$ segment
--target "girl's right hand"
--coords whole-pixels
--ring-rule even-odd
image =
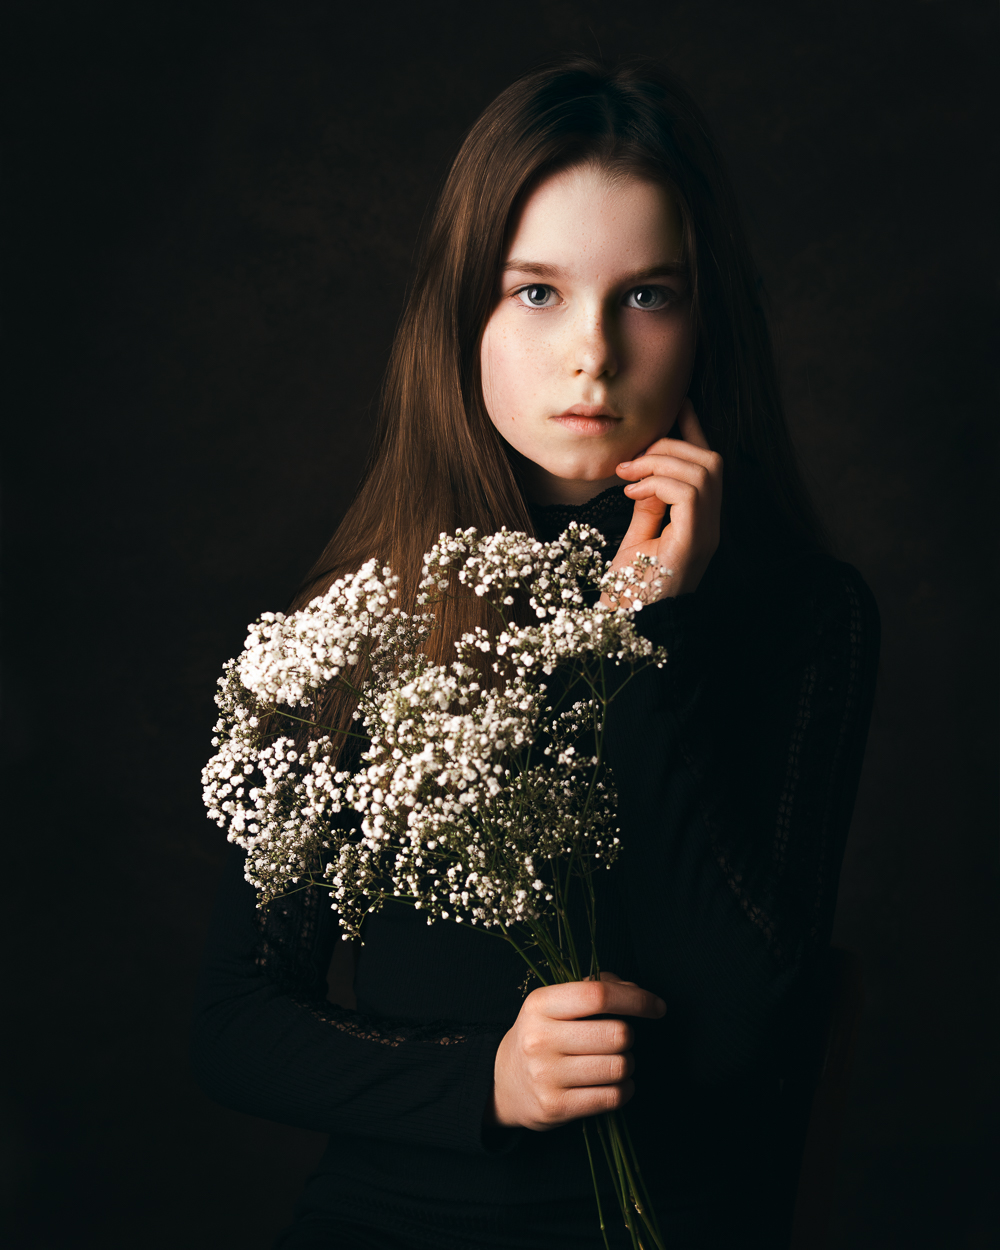
[[[538,988],[527,996],[515,1023],[502,1040],[496,1056],[493,1098],[485,1116],[488,1124],[545,1131],[572,1120],[599,1114],[624,1106],[634,1092],[632,1055],[633,1031],[624,1020],[615,1018],[592,1019],[596,1016],[661,1018],[667,1009],[664,1002],[653,994],[606,971],[599,981],[580,981]]]

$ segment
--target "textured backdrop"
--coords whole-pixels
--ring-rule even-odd
[[[864,953],[868,993],[842,1165],[836,1249],[996,1247],[1000,1224],[988,1177],[997,1173],[995,736],[991,612],[993,433],[986,346],[995,327],[986,148],[997,128],[986,92],[996,69],[996,6],[964,0],[843,0],[838,5],[747,0],[508,0],[504,5],[260,3],[21,3],[8,4],[5,83],[11,131],[6,291],[17,403],[6,454],[6,738],[5,981],[19,999],[7,1063],[6,1193],[17,1247],[268,1248],[322,1144],[321,1137],[239,1115],[209,1103],[186,1072],[191,987],[225,843],[200,812],[198,773],[209,747],[214,677],[256,613],[283,605],[336,523],[357,479],[420,220],[466,127],[494,94],[541,56],[565,50],[661,56],[695,92],[728,154],[767,291],[794,434],[841,555],[859,566],[878,596],[885,630],[880,692],[842,884],[836,939]]]

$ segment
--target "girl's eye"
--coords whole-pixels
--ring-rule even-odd
[[[624,300],[626,307],[647,310],[655,310],[665,307],[674,297],[674,292],[667,288],[659,286],[644,286],[635,288],[627,293]]]
[[[520,301],[527,307],[538,308],[548,306],[552,301],[555,294],[552,288],[546,285],[532,285],[520,289],[516,294]]]

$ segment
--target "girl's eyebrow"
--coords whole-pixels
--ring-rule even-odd
[[[566,271],[559,266],[517,258],[512,258],[504,264],[504,272],[514,271],[531,274],[543,278],[557,278],[564,277]],[[640,282],[659,277],[688,277],[688,266],[679,262],[664,262],[625,276],[624,282]]]

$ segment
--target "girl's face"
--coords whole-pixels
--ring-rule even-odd
[[[500,435],[524,458],[529,494],[539,503],[581,503],[616,482],[616,465],[635,458],[672,428],[690,381],[696,337],[691,315],[679,213],[670,195],[661,186],[635,178],[613,179],[594,166],[573,167],[544,181],[525,202],[506,255],[499,302],[490,317],[481,345],[483,391],[487,410]]]

